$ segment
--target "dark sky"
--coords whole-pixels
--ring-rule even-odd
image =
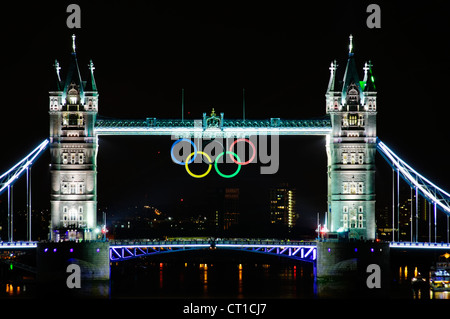
[[[325,115],[325,93],[328,82],[330,61],[336,59],[339,65],[338,77],[342,77],[347,58],[349,33],[354,35],[354,51],[361,78],[364,62],[371,59],[378,92],[378,136],[412,166],[444,189],[450,190],[448,161],[450,64],[448,8],[443,1],[406,2],[402,1],[377,1],[381,8],[381,29],[368,29],[366,23],[368,1],[344,1],[299,3],[257,2],[252,5],[224,2],[213,5],[198,5],[171,3],[163,6],[145,2],[78,2],[81,8],[81,29],[68,29],[66,23],[68,2],[58,1],[52,5],[12,3],[4,13],[0,22],[0,79],[2,91],[2,112],[0,129],[4,141],[0,159],[0,172],[4,172],[48,136],[48,91],[52,89],[54,76],[53,61],[58,58],[64,76],[71,50],[71,33],[77,34],[77,55],[82,74],[86,75],[89,58],[94,60],[96,80],[100,95],[99,115],[117,118],[180,118],[181,88],[185,89],[185,117],[198,119],[213,107],[227,118],[242,118],[242,88],[246,88],[246,118],[274,118],[306,119]],[[201,203],[213,187],[239,186],[250,210],[269,186],[285,181],[298,188],[299,213],[314,218],[316,213],[326,211],[326,164],[325,141],[323,137],[281,137],[279,173],[272,175],[258,175],[259,164],[242,168],[240,174],[232,180],[224,180],[212,172],[202,180],[192,179],[184,170],[171,162],[169,153],[172,142],[169,137],[101,137],[98,160],[98,206],[145,199],[165,211],[181,198],[187,203]],[[49,204],[48,170],[49,156],[48,151],[33,168],[34,204],[43,207]],[[390,170],[382,158],[377,156],[377,201],[389,204],[391,179]]]

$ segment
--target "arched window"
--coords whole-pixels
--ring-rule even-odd
[[[67,92],[66,102],[71,105],[75,105],[79,104],[80,98],[79,92],[75,83],[71,83]]]

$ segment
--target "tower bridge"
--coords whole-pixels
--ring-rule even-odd
[[[378,109],[375,83],[370,60],[364,64],[362,81],[359,76],[352,45],[350,43],[347,62],[342,79],[337,79],[337,64],[334,60],[329,67],[330,75],[325,96],[325,116],[313,119],[227,119],[224,113],[207,115],[205,112],[199,120],[146,118],[142,119],[112,119],[98,115],[99,109],[99,95],[94,75],[94,63],[89,61],[87,79],[82,80],[74,45],[65,78],[62,80],[60,63],[55,59],[55,83],[49,94],[49,106],[50,128],[49,137],[22,160],[0,176],[0,194],[8,190],[8,226],[8,241],[0,243],[0,249],[38,249],[42,254],[41,259],[61,251],[57,246],[61,241],[71,253],[79,250],[69,246],[86,242],[93,253],[86,253],[94,262],[98,260],[95,253],[103,252],[102,262],[116,261],[166,252],[194,249],[234,249],[276,255],[308,261],[315,263],[334,248],[324,246],[322,242],[304,243],[269,242],[259,241],[252,243],[240,241],[206,243],[202,242],[180,243],[166,241],[147,243],[128,243],[110,242],[98,249],[95,230],[97,226],[97,156],[99,149],[98,140],[100,136],[113,135],[130,135],[169,136],[173,138],[238,138],[259,135],[281,136],[286,135],[317,135],[326,137],[325,152],[327,156],[327,211],[328,231],[338,237],[344,234],[351,240],[373,246],[376,238],[375,207],[375,157],[377,150],[397,174],[403,178],[416,193],[426,198],[434,207],[435,217],[438,210],[450,216],[450,195],[417,172],[399,157],[377,137],[376,122]],[[26,171],[28,180],[31,166],[47,147],[50,151],[50,200],[51,222],[49,242],[32,242],[30,225],[28,241],[19,243],[13,240],[11,193],[14,182]],[[448,249],[448,244],[400,243],[393,241],[384,248],[413,249],[417,248]],[[31,189],[27,187],[27,200],[31,199]],[[323,258],[328,262],[336,263],[340,260]],[[31,213],[31,200],[27,206]]]

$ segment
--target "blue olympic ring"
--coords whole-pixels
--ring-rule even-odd
[[[185,165],[185,162],[180,161],[176,159],[173,153],[173,150],[176,145],[180,142],[185,141],[191,143],[194,149],[194,155],[187,164],[191,164],[195,159],[197,155],[197,148],[195,144],[192,140],[183,138],[182,139],[178,139],[178,140],[174,142],[171,148],[171,157],[174,163],[181,165]]]

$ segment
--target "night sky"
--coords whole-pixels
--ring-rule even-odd
[[[260,2],[250,5],[222,2],[211,5],[172,4],[163,6],[142,2],[78,2],[81,8],[81,29],[69,29],[66,24],[68,2],[58,1],[52,5],[9,3],[0,20],[1,131],[3,143],[0,159],[0,173],[7,170],[49,135],[48,93],[54,86],[54,60],[59,59],[63,78],[68,66],[73,32],[77,35],[76,44],[77,56],[83,79],[87,76],[89,58],[93,60],[99,94],[99,115],[114,118],[181,118],[181,89],[185,88],[185,118],[200,119],[203,112],[210,113],[212,107],[227,118],[242,118],[242,87],[246,96],[246,118],[261,119],[276,117],[291,119],[306,119],[325,116],[325,94],[329,78],[329,64],[336,58],[338,65],[338,79],[342,79],[348,55],[348,36],[352,33],[355,56],[362,80],[364,62],[371,60],[378,93],[377,129],[379,138],[417,170],[442,188],[450,191],[450,175],[448,163],[450,63],[448,7],[441,1],[402,2],[346,1],[300,3]],[[287,182],[297,188],[297,203],[301,223],[312,225],[317,212],[326,212],[326,158],[324,137],[280,137],[280,168],[276,175],[259,175],[260,164],[244,167],[235,179],[225,180],[212,171],[205,179],[197,180],[187,175],[184,168],[172,163],[169,152],[172,142],[169,137],[101,137],[99,143],[98,168],[98,207],[146,202],[169,214],[182,198],[187,207],[196,207],[206,200],[212,189],[222,187],[239,187],[246,212],[255,216],[267,208],[267,202],[262,203],[262,194],[279,182]],[[33,167],[33,207],[49,207],[49,151]],[[391,170],[381,157],[377,154],[377,206],[390,205]],[[369,29],[366,25],[366,6],[373,2],[381,6],[381,29]],[[17,207],[26,205],[20,201],[20,181],[17,187]],[[6,206],[6,194],[1,199]]]

